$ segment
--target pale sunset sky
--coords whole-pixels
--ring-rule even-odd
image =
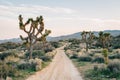
[[[25,33],[19,29],[19,26],[18,15],[21,14],[26,22],[26,19],[31,18],[31,17],[35,19],[38,16],[42,15],[44,19],[45,27],[47,29],[53,30],[51,31],[53,32],[49,35],[52,36],[58,36],[70,34],[78,32],[85,30],[95,31],[106,30],[120,30],[120,0],[0,0],[0,39],[7,39],[14,38],[18,38],[21,34],[25,36]]]

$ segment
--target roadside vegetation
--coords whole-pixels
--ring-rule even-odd
[[[73,39],[67,40],[68,44],[64,49],[69,58],[73,61],[74,65],[77,67],[80,72],[82,77],[83,77],[83,80],[120,80],[120,45],[119,47],[120,41],[120,36],[118,36],[114,37],[109,35],[111,34],[107,33],[100,32],[98,37],[94,36],[96,38],[92,39],[91,44],[88,44],[90,40],[87,39],[89,39],[89,35],[88,37],[84,36],[83,36],[84,38],[84,42],[83,39]],[[85,33],[85,31],[84,30],[84,34],[87,34],[89,33]],[[83,33],[81,34],[83,35]],[[87,45],[86,43],[87,41]]]
[[[43,45],[41,44],[43,43],[38,43],[34,45],[32,55],[33,59],[29,59],[29,53],[28,53],[26,48],[21,45],[19,44],[21,43],[13,43],[9,42],[9,44],[13,44],[8,47],[10,48],[6,48],[6,44],[7,46],[8,44],[8,42],[4,43],[1,43],[0,46],[1,47],[5,48],[5,50],[2,50],[0,53],[0,75],[1,79],[0,80],[12,79],[13,80],[22,80],[26,79],[29,75],[36,73],[35,72],[40,70],[46,67],[52,60],[56,53],[55,48],[57,48],[61,46],[62,44],[58,42],[48,42]],[[20,45],[15,48],[12,48],[17,45],[18,45]],[[3,46],[4,44],[5,46]]]

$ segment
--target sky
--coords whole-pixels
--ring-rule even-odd
[[[70,34],[78,32],[85,30],[89,31],[93,31],[112,30],[120,30],[120,0],[0,0],[0,39],[3,39],[18,38],[20,34],[26,36],[24,32],[23,31],[19,29],[19,22],[18,17],[20,13],[23,17],[24,18],[24,22],[29,18],[34,18],[34,19],[38,16],[42,15],[44,19],[45,27],[45,29],[48,29],[52,31],[53,32],[49,35],[54,37],[57,36],[58,36]]]

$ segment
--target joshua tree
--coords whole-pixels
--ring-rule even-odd
[[[82,38],[82,41],[86,43],[86,52],[88,52],[89,45],[91,48],[91,44],[93,41],[94,37],[94,33],[85,31],[84,30],[81,34]]]
[[[103,48],[108,48],[110,44],[111,37],[110,33],[103,33],[102,31],[100,32],[99,33],[99,40],[102,45]]]
[[[51,31],[46,29],[44,34],[42,33],[44,29],[44,25],[43,18],[42,16],[38,17],[36,17],[36,20],[34,20],[31,18],[29,18],[24,24],[23,22],[23,18],[20,14],[19,17],[19,25],[20,29],[24,31],[27,35],[28,36],[23,38],[21,34],[20,36],[21,40],[25,41],[24,42],[23,44],[27,47],[29,54],[29,59],[33,58],[32,57],[33,46],[37,41],[41,41],[42,42],[46,41],[46,37],[51,33]],[[26,26],[30,24],[30,27]]]
[[[95,37],[94,33],[92,32],[87,33],[89,34],[88,40],[89,46],[90,49],[91,47],[91,46]]]
[[[108,56],[108,50],[110,43],[111,37],[110,33],[107,33],[99,32],[99,38],[101,45],[102,43],[103,51],[104,59],[106,64],[108,64],[108,59],[109,61]]]

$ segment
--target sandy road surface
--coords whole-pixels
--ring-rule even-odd
[[[57,49],[57,53],[50,65],[41,71],[40,71],[33,75],[29,77],[27,77],[29,78],[25,80],[82,80],[82,79],[79,73],[70,60],[65,54],[62,46],[61,48]]]

